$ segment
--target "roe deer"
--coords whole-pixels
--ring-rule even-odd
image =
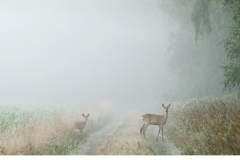
[[[147,127],[151,124],[152,125],[159,125],[159,130],[156,141],[158,141],[159,134],[160,132],[160,128],[162,131],[162,141],[164,141],[163,136],[163,127],[165,124],[167,120],[168,116],[168,108],[170,107],[170,103],[168,106],[165,106],[166,105],[162,104],[163,109],[164,107],[165,113],[164,115],[146,114],[144,115],[142,117],[143,122],[143,126],[140,129],[140,133],[142,137],[142,132],[144,136],[145,139],[145,131]]]
[[[86,120],[81,122],[77,121],[75,123],[75,128],[80,130],[80,134],[82,131],[82,130],[85,126],[88,119],[89,113],[86,117],[83,113],[82,115],[85,119]]]

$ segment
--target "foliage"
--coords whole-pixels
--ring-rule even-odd
[[[211,33],[212,29],[210,22],[210,10],[209,8],[211,1],[207,0],[197,0],[192,13],[191,16],[191,20],[195,29],[195,40],[196,42],[199,38],[199,35],[202,36],[205,34],[209,35]]]
[[[223,83],[224,85],[224,89],[226,89],[228,87],[230,90],[236,86],[238,87],[238,95],[240,95],[240,1],[238,0],[236,0],[234,4],[238,7],[237,8],[234,16],[233,19],[235,22],[231,28],[230,32],[227,39],[225,40],[224,41],[224,45],[227,55],[227,57],[229,61],[227,64],[221,66],[224,70],[224,75],[226,78]]]
[[[182,154],[193,155],[240,155],[240,123],[239,125],[240,118],[240,100],[238,99],[236,94],[227,96],[218,98],[211,98],[193,99],[183,102],[178,102],[173,105],[175,109],[170,113],[168,113],[172,115],[169,120],[168,131],[167,135],[172,142],[179,148],[181,149]]]
[[[228,63],[231,61],[227,55],[226,57],[226,40],[224,46],[222,41],[228,38],[231,27],[236,28],[238,27],[233,27],[233,22],[231,18],[234,16],[234,12],[236,8],[234,0],[194,0],[182,1],[184,0],[177,1],[173,0],[165,1],[161,0],[159,7],[172,21],[173,28],[170,40],[171,41],[168,54],[170,55],[169,64],[171,71],[176,77],[175,84],[168,90],[173,90],[173,93],[163,93],[163,98],[170,100],[170,101],[182,99],[187,99],[195,97],[201,97],[214,95],[217,96],[235,92],[237,84],[232,85],[232,90],[228,91],[222,89],[230,86],[227,84],[234,84],[230,81],[224,81],[228,76],[230,80],[239,77],[237,74],[233,74],[238,68],[234,68],[229,65],[224,65],[225,74],[221,68],[222,64],[237,64],[235,63]],[[231,42],[232,46],[237,46],[237,40],[238,34],[233,34],[235,38],[235,43]],[[236,57],[232,58],[237,61]],[[232,38],[228,40],[234,40]]]
[[[43,105],[25,105],[17,104],[19,105],[13,104],[9,104],[7,105],[0,105],[0,133],[2,133],[7,130],[13,127],[24,124],[25,123],[31,124],[38,120],[43,119],[50,118],[54,115],[58,113],[60,113],[67,110],[66,107],[61,106],[55,107],[57,106]]]

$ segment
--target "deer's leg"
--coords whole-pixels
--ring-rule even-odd
[[[149,123],[148,123],[146,124],[145,125],[145,126],[143,130],[143,134],[145,139],[146,139],[145,135],[145,131],[149,125]]]
[[[162,127],[162,141],[164,141],[163,134],[163,124]]]
[[[159,124],[159,130],[156,141],[158,141],[159,133],[160,135],[161,126]]]
[[[145,124],[143,124],[143,125],[140,129],[140,133],[142,136],[142,131],[144,127]]]

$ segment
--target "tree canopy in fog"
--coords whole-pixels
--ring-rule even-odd
[[[176,28],[173,32],[171,38],[171,45],[169,51],[171,56],[169,59],[169,66],[173,73],[177,75],[178,79],[176,87],[169,93],[165,93],[165,96],[172,96],[178,97],[180,92],[182,93],[181,98],[200,97],[211,95],[218,95],[227,94],[226,89],[224,93],[222,88],[230,88],[234,92],[240,81],[239,74],[239,57],[238,59],[239,45],[238,37],[239,31],[239,1],[231,0],[225,0],[221,1],[215,0],[200,0],[178,1],[174,0],[164,1],[161,0],[159,4],[160,8],[176,26]]]

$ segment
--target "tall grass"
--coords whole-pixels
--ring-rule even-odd
[[[76,145],[76,143],[70,143],[71,142],[83,142],[87,135],[94,131],[108,119],[110,114],[112,111],[112,107],[105,103],[103,104],[94,104],[79,108],[76,108],[56,110],[55,111],[56,107],[50,108],[44,108],[47,110],[43,111],[43,107],[40,109],[35,107],[33,114],[26,115],[31,112],[32,106],[28,111],[23,108],[15,107],[9,107],[15,111],[6,112],[7,108],[5,111],[6,114],[10,113],[14,113],[14,118],[5,118],[10,115],[6,115],[4,118],[5,122],[3,131],[1,131],[0,138],[0,154],[5,155],[17,155],[21,154],[26,155],[57,154],[68,154],[69,150],[74,148],[74,144]],[[89,119],[86,126],[83,130],[84,134],[80,135],[78,130],[74,129],[74,121],[83,121],[82,113],[90,113]],[[19,119],[18,123],[15,123],[16,119]]]
[[[168,123],[167,128],[168,132],[167,135],[170,140],[175,144],[175,146],[181,149],[182,154],[193,155],[239,155],[240,153],[240,99],[238,99],[237,95],[230,95],[224,97],[216,98],[212,98],[192,99],[186,102],[178,102],[173,105],[175,109],[170,110],[170,114]]]

